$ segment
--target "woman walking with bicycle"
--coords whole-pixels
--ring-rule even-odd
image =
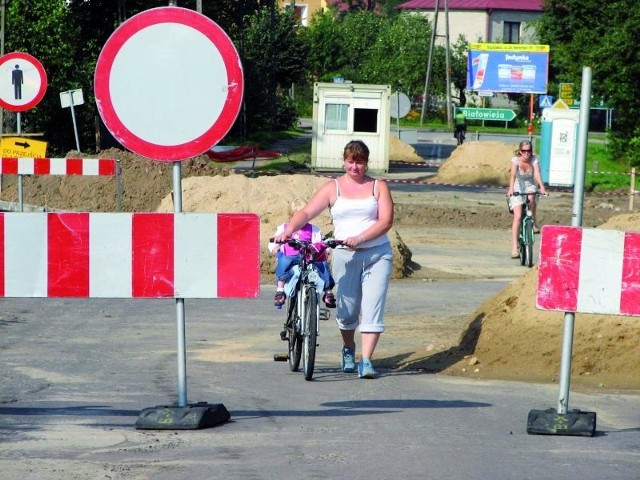
[[[519,258],[518,247],[518,241],[519,231],[523,213],[523,206],[526,200],[524,196],[517,195],[513,196],[514,192],[527,193],[527,198],[529,202],[534,222],[534,232],[539,234],[539,228],[536,219],[536,192],[546,196],[546,191],[542,181],[537,157],[533,155],[532,144],[529,140],[523,140],[520,143],[515,155],[511,160],[511,167],[509,189],[507,193],[510,209],[513,213],[512,234],[512,251],[511,258]]]
[[[337,307],[336,320],[340,329],[343,343],[340,368],[347,374],[356,371],[356,353],[355,330],[359,327],[361,335],[362,358],[357,367],[359,378],[375,378],[377,374],[371,361],[381,334],[384,330],[383,314],[392,267],[392,252],[387,233],[393,223],[393,202],[387,182],[370,177],[367,173],[369,150],[365,143],[360,140],[353,140],[344,147],[343,156],[345,173],[339,177],[328,181],[317,190],[304,208],[294,213],[283,232],[273,240],[281,242],[290,237],[296,230],[316,217],[326,208],[330,209],[335,229],[334,234],[336,239],[343,241],[343,247],[334,248],[332,269],[337,288]]]

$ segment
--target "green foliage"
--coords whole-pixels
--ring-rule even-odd
[[[48,88],[42,101],[34,108],[20,114],[20,131],[26,133],[44,132],[43,140],[51,142],[54,151],[57,144],[54,138],[56,134],[60,134],[59,124],[65,126],[64,135],[68,135],[74,144],[73,128],[69,110],[60,108],[59,92],[80,87],[78,83],[68,80],[69,73],[77,70],[75,62],[75,36],[77,32],[69,22],[69,13],[64,0],[52,0],[45,2],[35,2],[27,0],[13,0],[7,4],[6,13],[5,53],[16,51],[30,54],[41,63],[47,74]],[[5,112],[3,130],[7,132],[16,132],[17,117],[15,113]]]
[[[368,61],[370,54],[370,47],[375,42],[383,21],[380,16],[362,10],[345,16],[338,22],[330,12],[323,12],[314,16],[308,28],[304,29],[301,36],[308,48],[308,56],[306,62],[309,72],[310,81],[331,81],[333,77],[340,76],[357,83],[362,81],[361,66]]]
[[[594,99],[601,99],[615,111],[611,147],[616,157],[622,159],[631,157],[629,150],[634,138],[639,137],[636,127],[640,112],[640,97],[636,94],[640,69],[640,54],[635,41],[640,37],[640,11],[635,0],[618,0],[611,2],[591,0],[546,0],[542,17],[537,26],[537,32],[542,42],[551,45],[550,63],[551,67],[550,77],[557,82],[574,82],[579,91],[584,66],[591,66],[593,75],[592,94]]]
[[[377,29],[377,34],[374,42],[369,49],[369,55],[362,64],[362,83],[383,84],[391,84],[393,88],[414,95],[423,89],[424,81],[424,68],[418,68],[423,66],[429,48],[430,24],[424,17],[404,14],[391,21],[381,22]]]
[[[297,116],[293,104],[286,91],[292,84],[300,82],[304,73],[303,67],[307,56],[307,48],[296,33],[296,24],[292,12],[268,8],[263,8],[245,19],[243,50],[241,54],[245,79],[245,104],[251,107],[246,110],[246,130],[274,130],[290,128],[296,122]],[[238,133],[238,124],[233,131]]]
[[[373,11],[357,7],[353,4],[340,15],[329,12],[320,13],[314,16],[308,28],[303,31],[303,39],[309,47],[308,64],[310,68],[310,81],[331,81],[337,75],[355,83],[388,84],[406,94],[415,101],[423,94],[431,36],[431,24],[425,17],[402,12],[389,16],[380,14],[381,10]],[[430,96],[444,97],[446,92],[446,49],[441,44],[434,48],[432,64],[432,77],[429,90]],[[451,82],[462,92],[466,85],[466,40],[460,37],[451,51]],[[466,99],[462,97],[458,101],[464,105]]]
[[[451,81],[457,91],[460,92],[460,97],[458,100],[458,104],[462,106],[466,106],[466,98],[464,92],[466,88],[467,78],[467,58],[468,42],[464,36],[460,35],[452,47],[450,60],[451,64]]]
[[[589,142],[587,149],[587,159],[585,181],[585,189],[588,191],[606,191],[628,189],[630,185],[629,174],[631,169],[629,165],[626,161],[618,159],[612,156],[612,152],[607,144],[600,142]]]

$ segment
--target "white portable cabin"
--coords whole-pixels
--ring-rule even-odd
[[[369,168],[370,172],[388,172],[389,162],[390,108],[390,86],[346,83],[326,83],[316,82],[314,85],[311,165],[314,170],[341,170],[343,166],[342,154],[345,146],[351,140],[362,140],[370,150]]]

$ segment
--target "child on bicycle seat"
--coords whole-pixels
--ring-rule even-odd
[[[274,302],[274,306],[281,306],[285,303],[286,297],[284,289],[285,283],[293,277],[293,272],[292,267],[299,262],[299,251],[286,244],[269,243],[268,250],[277,255],[275,271],[277,286]],[[329,266],[325,255],[323,260],[316,262],[316,266],[321,277],[325,284],[324,293],[322,300],[328,308],[336,308],[336,301],[332,290],[335,285],[334,280],[330,272]],[[302,241],[320,242],[323,238],[319,227],[310,223],[308,223],[292,234],[291,237]],[[306,202],[301,199],[295,199],[290,203],[289,216],[301,209],[305,206]],[[274,237],[282,233],[287,224],[278,225]]]

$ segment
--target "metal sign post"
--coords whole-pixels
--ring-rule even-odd
[[[73,125],[77,151],[79,152],[80,150],[79,138],[77,128],[75,116],[74,106],[84,104],[83,94],[82,89],[78,89],[74,90],[71,90],[60,93],[60,99],[62,108],[70,107],[72,118]]]
[[[575,312],[565,312],[564,317],[563,339],[560,370],[559,395],[557,409],[541,410],[533,410],[529,412],[527,432],[534,434],[589,436],[593,436],[595,432],[596,418],[595,412],[569,411],[569,398],[572,350],[573,343]],[[572,227],[580,227],[582,223],[586,161],[592,76],[591,68],[583,67],[580,115],[578,133],[576,168],[573,205],[572,222]]]
[[[212,20],[191,10],[169,6],[143,11],[121,24],[107,41],[98,59],[94,85],[99,112],[106,126],[120,143],[135,153],[156,160],[173,162],[174,213],[182,212],[180,162],[205,152],[223,138],[231,128],[240,110],[243,90],[243,77],[239,55],[227,34]],[[142,411],[135,428],[148,429],[178,429],[201,428],[228,421],[229,414],[222,404],[215,405],[201,404],[187,406],[185,325],[184,298],[176,298],[177,347],[178,353],[178,406],[153,407]],[[182,86],[176,93],[176,86]]]
[[[34,107],[41,101],[45,94],[47,86],[47,75],[41,63],[31,55],[20,52],[13,52],[0,57],[0,78],[6,80],[0,82],[0,107],[17,112],[17,121],[16,130],[17,134],[21,135],[21,111],[27,110]],[[22,175],[18,175],[19,212],[23,212],[22,191],[23,186]]]

